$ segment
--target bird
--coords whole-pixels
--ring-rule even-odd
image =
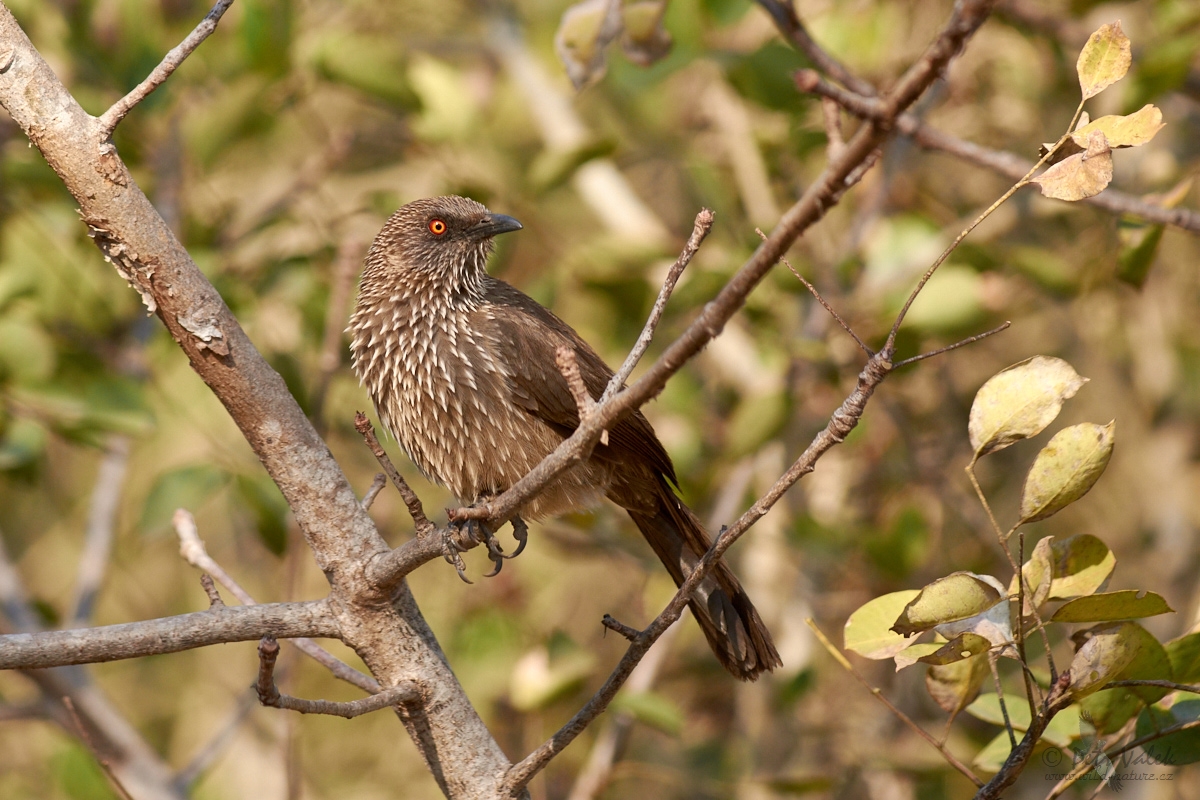
[[[349,324],[353,368],[372,399],[380,421],[425,476],[446,487],[464,504],[474,504],[503,493],[551,452],[581,424],[578,406],[555,357],[561,345],[572,349],[586,390],[597,400],[614,375],[601,357],[565,322],[530,297],[485,270],[496,236],[523,228],[514,217],[492,212],[475,200],[457,196],[418,199],[399,208],[386,222],[366,254],[356,305]],[[678,587],[712,543],[698,517],[677,497],[674,465],[647,418],[638,409],[615,423],[587,459],[567,470],[517,510],[519,519],[539,519],[590,508],[607,498],[626,510]],[[735,677],[750,681],[782,664],[770,633],[731,569],[721,561],[692,593],[689,605],[718,661]]]

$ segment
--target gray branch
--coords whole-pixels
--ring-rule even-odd
[[[182,651],[215,644],[257,640],[266,635],[282,638],[303,637],[339,638],[338,626],[326,600],[212,608],[206,611],[151,620],[84,629],[11,634],[0,636],[0,669],[32,669],[103,662]]]

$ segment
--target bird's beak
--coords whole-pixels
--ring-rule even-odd
[[[479,238],[484,238],[519,230],[523,228],[522,224],[514,218],[506,215],[489,213],[472,226],[470,230],[471,234]]]

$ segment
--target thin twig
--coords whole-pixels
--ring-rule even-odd
[[[711,230],[715,216],[711,209],[703,208],[696,216],[692,233],[680,254],[669,270],[641,333],[638,339],[623,363],[613,376],[600,399],[600,403],[607,401],[624,388],[633,370],[646,351],[664,312],[665,307],[680,277]]]
[[[556,365],[566,382],[576,405],[578,414],[581,422],[587,419],[594,413],[596,402],[590,395],[581,375],[574,349],[566,345],[561,345],[556,349],[555,358]],[[602,436],[601,442],[606,444],[606,437]]]
[[[930,351],[898,362],[893,365],[893,370],[916,362],[940,355],[959,348],[976,342],[1001,332],[1005,330],[1011,326],[1011,322],[1007,321],[991,330],[972,336],[968,337],[953,344]]]
[[[63,705],[72,719],[79,735],[92,753],[116,793],[124,800],[135,800],[125,787],[115,773],[109,761],[98,748],[78,713],[71,697],[64,695],[61,699]]]
[[[815,287],[798,271],[794,267],[787,258],[781,256],[780,260],[805,287],[841,327],[851,336],[868,358],[872,357],[875,353],[842,318],[838,313],[825,299]],[[755,231],[763,240],[767,238],[765,233],[756,227]]]
[[[822,98],[821,104],[824,126],[828,140],[827,147],[828,159],[836,159],[844,149],[845,143],[841,128],[840,107],[835,101],[829,98]]]
[[[216,587],[211,576],[206,573],[202,573],[200,577],[200,583],[210,601],[210,608],[224,607],[225,604]]]
[[[605,614],[600,622],[606,629],[614,631],[630,641],[634,641],[642,632],[637,629],[620,622],[609,614]]]
[[[389,457],[376,438],[372,424],[364,412],[356,412],[355,427],[371,450],[380,465],[396,487],[404,502],[414,523],[414,528],[418,538],[423,538],[434,531],[435,527],[425,514],[421,501],[392,463]]]
[[[858,93],[866,95],[874,95],[877,91],[870,83],[858,77],[822,48],[813,40],[797,14],[793,3],[789,0],[756,0],[770,16],[781,33],[795,48],[801,52],[819,69],[834,79]]]
[[[218,0],[206,16],[181,43],[171,50],[145,80],[112,106],[99,118],[100,140],[104,141],[108,139],[116,127],[133,108],[163,83],[204,40],[215,31],[218,23],[225,12],[232,4],[233,0]]]
[[[377,473],[371,486],[362,498],[361,503],[365,510],[369,510],[380,492],[386,487],[388,479],[384,473]]]
[[[947,762],[978,787],[982,787],[985,783],[950,752],[945,746],[887,699],[879,688],[872,686],[853,666],[849,661],[830,641],[812,619],[808,618],[805,622],[828,653],[877,699],[908,727],[937,750]]]
[[[79,562],[75,590],[75,598],[67,627],[83,627],[91,617],[97,595],[103,583],[110,559],[120,498],[130,451],[130,441],[127,436],[115,435],[107,442],[92,494],[84,543]]]
[[[207,552],[203,541],[199,536],[194,517],[185,509],[177,509],[173,519],[174,527],[180,542],[180,552],[187,563],[211,575],[244,605],[250,606],[258,604]],[[287,640],[298,649],[324,666],[336,677],[368,692],[376,693],[381,690],[380,684],[372,677],[361,672],[337,658],[310,638],[299,637]]]
[[[304,714],[321,714],[337,716],[349,719],[390,707],[410,703],[419,698],[420,694],[415,684],[408,682],[384,689],[368,697],[353,701],[343,702],[303,699],[281,694],[274,683],[274,668],[279,652],[279,645],[274,639],[264,636],[259,645],[260,668],[256,685],[256,690],[260,703],[265,706],[294,711]]]
[[[1013,726],[1008,712],[1002,685],[996,663],[997,657],[994,651],[989,651],[987,655],[989,666],[993,679],[999,707],[1010,742],[1011,749],[1016,749],[1017,743]],[[1037,716],[1035,710],[1031,705],[1031,720]]]

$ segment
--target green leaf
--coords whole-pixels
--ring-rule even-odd
[[[1177,766],[1200,762],[1200,726],[1171,734],[1143,745],[1141,749],[1157,764]],[[1138,717],[1135,734],[1138,739],[1175,725],[1200,720],[1200,700],[1182,700],[1165,709],[1155,706],[1146,708]]]
[[[1065,401],[1074,396],[1087,379],[1079,376],[1070,364],[1059,358],[1036,356],[1005,369],[988,380],[977,393],[970,412],[968,429],[970,441],[977,458],[1005,448],[1017,441],[1037,435],[1057,417]]]
[[[1105,426],[1087,423],[1072,426],[1057,433],[1038,455],[1026,478],[1021,502],[1020,519],[1022,524],[1047,518],[1079,499],[1091,489],[1106,467],[1113,449],[1115,421]]]
[[[1053,543],[1052,537],[1045,537],[1037,542],[1029,558],[1023,566],[1021,573],[1025,581],[1024,594],[1021,614],[1026,617],[1032,616],[1033,609],[1039,607],[1047,599],[1052,585],[1053,573],[1052,553]],[[1015,597],[1018,593],[1017,576],[1014,575],[1009,588],[1009,594]]]
[[[1100,734],[1113,733],[1120,729],[1147,704],[1156,702],[1168,693],[1168,689],[1150,686],[1137,687],[1116,687],[1099,691],[1082,700],[1081,705],[1090,716],[1093,725]],[[1172,666],[1164,647],[1146,630],[1135,623],[1130,623],[1133,628],[1133,641],[1137,651],[1134,658],[1116,674],[1112,676],[1111,681],[1140,680],[1173,680]]]
[[[642,692],[622,692],[612,701],[611,710],[628,713],[640,722],[667,734],[677,736],[682,730],[684,719],[683,713],[677,704],[662,695],[652,691]]]
[[[1141,642],[1140,627],[1133,623],[1127,622],[1116,625],[1097,627],[1085,632],[1089,636],[1076,653],[1069,668],[1070,678],[1069,693],[1075,699],[1080,699],[1101,689],[1126,667],[1136,656]]]
[[[47,443],[47,435],[44,427],[30,420],[18,418],[10,423],[0,444],[0,470],[13,470],[29,465],[38,459],[44,451]]]
[[[1156,256],[1165,226],[1161,224],[1153,225],[1139,224],[1119,227],[1118,233],[1123,245],[1118,255],[1118,263],[1117,278],[1124,282],[1139,288],[1143,285]]]
[[[1049,621],[1076,623],[1113,621],[1149,617],[1173,611],[1162,596],[1152,592],[1144,592],[1137,590],[1123,590],[1077,598],[1066,603],[1055,612]]]
[[[563,64],[569,77],[578,91],[598,80],[604,75],[606,68],[604,51],[607,45],[622,32],[621,3],[616,0],[583,0],[564,10],[554,38],[555,50]]]
[[[927,690],[936,703],[952,717],[975,700],[984,681],[990,674],[987,657],[978,656],[944,665],[932,665],[927,672],[925,682]]]
[[[1079,534],[1060,541],[1055,541],[1051,546],[1051,554],[1053,561],[1053,578],[1047,599],[1068,599],[1073,597],[1089,595],[1105,587],[1115,567],[1115,557],[1104,542],[1090,534]]]
[[[1067,747],[1074,738],[1079,738],[1078,719],[1079,706],[1071,705],[1057,714],[1047,727],[1043,734],[1043,740],[1058,747]],[[976,701],[966,708],[967,713],[981,720],[1000,726],[1004,726],[1004,718],[1000,706],[998,697],[994,692],[979,696]],[[1028,729],[1030,722],[1029,704],[1025,698],[1016,694],[1004,693],[1004,699],[1011,724],[1016,731],[1023,732]]]
[[[908,635],[929,629],[944,623],[971,618],[993,607],[1004,595],[1003,588],[991,584],[995,579],[986,580],[981,576],[966,572],[957,572],[925,586],[916,597],[907,604],[891,629],[900,635]]]
[[[897,654],[895,658],[898,670],[918,662],[933,665],[941,666],[959,662],[973,657],[990,649],[991,643],[987,638],[970,632],[965,632],[946,642],[922,643],[914,644]]]
[[[1190,684],[1200,683],[1200,633],[1191,633],[1171,641],[1164,646],[1170,660],[1175,682]]]
[[[844,627],[843,648],[871,659],[882,660],[891,658],[910,644],[908,639],[892,631],[891,627],[909,602],[919,594],[919,590],[905,590],[881,596],[870,601],[851,614]]]
[[[662,25],[663,16],[667,6],[666,0],[632,0],[622,5],[622,20],[624,27],[621,43],[623,51],[628,59],[639,66],[646,67],[660,60],[670,52],[673,41],[671,36]]]
[[[1090,36],[1077,61],[1077,71],[1084,101],[1093,97],[1123,77],[1127,72],[1132,62],[1130,41],[1121,28],[1120,21],[1102,26]]]
[[[980,771],[990,773],[996,773],[1002,768],[1011,751],[1011,743],[1007,731],[1002,731],[993,738],[974,758],[972,764]]]

